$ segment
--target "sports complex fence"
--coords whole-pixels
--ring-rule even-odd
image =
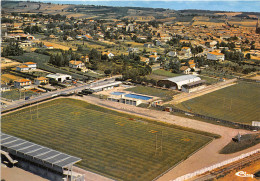
[[[247,124],[238,123],[221,119],[212,117],[199,114],[186,111],[179,109],[157,105],[152,105],[155,107],[159,109],[164,111],[165,110],[169,112],[177,112],[185,114],[191,116],[200,117],[198,118],[206,119],[218,122],[219,123],[223,123],[223,124],[232,126],[238,128],[250,130],[260,130],[260,128],[259,126],[245,125]]]
[[[229,159],[224,161],[208,167],[195,171],[195,172],[184,175],[173,180],[171,181],[182,181],[190,179],[194,177],[202,174],[213,170],[217,168],[219,168],[225,165],[235,162],[239,160],[247,157],[260,152],[260,149],[259,149],[252,151],[245,154],[243,154],[234,158]]]

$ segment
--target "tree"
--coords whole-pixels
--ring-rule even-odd
[[[107,69],[103,72],[107,75],[110,75],[111,74],[111,70],[110,69]]]
[[[245,57],[248,59],[251,59],[251,54],[249,53],[247,53]]]
[[[3,48],[3,52],[2,55],[3,57],[8,56],[19,56],[23,54],[24,53],[22,48],[20,46],[19,48],[18,42],[10,42],[10,44]]]

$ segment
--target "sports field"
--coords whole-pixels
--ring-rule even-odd
[[[171,167],[213,139],[213,137],[206,136],[208,133],[197,133],[174,126],[148,120],[117,112],[74,99],[63,98],[44,103],[38,106],[38,119],[36,106],[8,114],[2,117],[2,132],[16,136],[81,158],[83,160],[77,164],[79,167],[99,173],[117,180],[136,181],[145,181],[151,180]],[[162,141],[162,153],[160,148],[156,150],[156,136],[157,138],[157,148],[159,148]]]
[[[258,83],[239,82],[238,84],[221,89],[216,91],[181,103],[176,106],[179,108],[201,114],[230,121],[244,123],[251,125],[252,121],[259,121],[260,114],[259,110],[260,104],[260,94],[259,96],[260,88],[260,84]]]

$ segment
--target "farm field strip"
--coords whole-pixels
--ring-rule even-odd
[[[119,180],[141,180],[139,181],[151,180],[181,160],[184,159],[194,151],[213,139],[214,138],[208,136],[178,129],[145,121],[145,119],[117,112],[76,100],[64,98],[52,101],[39,105],[38,114],[36,106],[19,111],[17,116],[12,116],[17,114],[14,112],[2,117],[2,131],[9,134],[73,155],[82,158],[82,161],[77,164],[78,166],[113,178]],[[163,140],[163,152],[155,154],[156,134],[159,140]],[[163,131],[163,137],[160,136]]]

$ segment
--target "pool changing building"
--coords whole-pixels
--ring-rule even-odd
[[[33,173],[42,177],[55,181],[84,181],[84,175],[78,174],[72,171],[72,165],[78,162],[82,160],[81,159],[43,146],[21,139],[4,133],[0,132],[1,136],[1,155],[7,160],[11,163],[17,166]]]
[[[147,103],[151,101],[152,99],[153,101],[153,97],[143,96],[145,95],[132,94],[128,94],[122,93],[124,94],[116,95],[111,95],[106,99],[108,100],[116,102],[119,102],[125,104],[137,106],[143,103]]]

